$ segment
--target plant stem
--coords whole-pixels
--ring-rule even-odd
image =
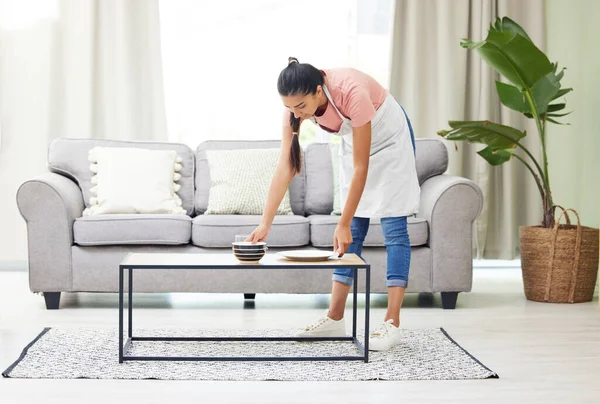
[[[533,118],[535,120],[541,142],[544,188],[546,196],[544,210],[544,216],[543,223],[544,227],[552,227],[554,224],[554,216],[552,210],[553,203],[552,198],[549,180],[548,169],[548,163],[546,150],[545,133],[545,124],[540,117],[533,101],[530,89],[526,89],[525,94],[527,100],[530,107]],[[538,165],[538,169],[541,170]]]
[[[546,150],[546,143],[545,130],[546,126],[545,121],[542,121],[540,125],[538,130],[541,130],[542,148],[542,156],[543,160],[542,162],[546,179],[546,186],[547,208],[544,213],[545,213],[546,219],[545,221],[548,227],[553,227],[554,225],[555,218],[553,206],[553,199],[551,191],[550,184],[548,166],[548,160]]]
[[[512,152],[511,153],[512,157],[513,156],[523,163],[531,173],[533,176],[541,196],[543,202],[546,202],[546,196],[541,181],[539,177],[535,172],[533,168],[522,158],[517,154]]]
[[[542,149],[542,163],[544,170],[544,174],[546,179],[547,187],[548,194],[551,195],[551,193],[548,166],[548,161],[546,147],[547,146],[546,141],[546,123],[544,119],[539,119],[539,124],[538,129],[540,132],[541,143]]]

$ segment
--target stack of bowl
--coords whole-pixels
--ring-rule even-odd
[[[243,241],[239,241],[237,242],[233,242],[232,245],[233,252],[235,256],[239,261],[246,262],[258,261],[264,256],[267,249],[266,242],[257,242],[255,243]]]

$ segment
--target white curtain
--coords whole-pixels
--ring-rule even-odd
[[[461,48],[459,44],[462,38],[470,38],[476,41],[485,39],[490,24],[496,17],[508,16],[524,27],[534,42],[543,50],[545,46],[544,0],[514,0],[396,0],[392,54],[391,91],[405,107],[413,123],[417,137],[438,138],[436,130],[447,129],[449,120],[489,120],[527,130],[525,145],[538,156],[540,147],[534,124],[528,119],[501,106],[495,90],[495,81],[500,79],[475,52]],[[456,145],[448,143],[450,162],[448,173],[467,177],[478,183],[484,194],[484,209],[476,223],[475,247],[479,258],[513,259],[518,253],[518,228],[522,225],[536,225],[541,223],[541,199],[530,173],[515,160],[498,167],[492,167],[475,152],[483,147],[460,143]]]
[[[0,221],[5,230],[0,235],[0,260],[23,260],[26,256],[25,226],[18,213],[14,198],[18,186],[24,181],[45,171],[47,163],[47,146],[51,140],[58,137],[123,139],[128,140],[167,140],[161,67],[160,36],[157,0],[0,0],[0,108],[2,143],[0,154]]]
[[[162,77],[158,7],[157,1],[149,0],[62,0],[60,18],[57,25],[56,60],[56,81],[51,96],[54,101],[52,116],[56,118],[54,133],[61,133],[67,136],[119,139],[167,140]]]

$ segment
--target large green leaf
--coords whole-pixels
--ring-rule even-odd
[[[510,160],[512,155],[509,151],[503,150],[495,150],[489,146],[477,153],[484,158],[488,163],[494,166],[500,165]]]
[[[474,50],[493,68],[515,86],[511,87],[507,84],[497,84],[497,89],[502,103],[508,107],[520,112],[541,115],[545,113],[549,103],[555,98],[560,89],[560,83],[564,70],[557,73],[558,66],[550,62],[545,54],[534,44],[526,33],[519,25],[509,18],[495,20],[495,24],[491,25],[486,40],[479,42],[474,42],[469,39],[462,41],[461,46]]]
[[[491,147],[493,151],[516,148],[520,139],[526,136],[526,132],[522,132],[511,127],[494,123],[489,121],[450,121],[449,124],[452,129],[438,131],[438,135],[452,141],[466,141],[470,143],[480,143]]]
[[[523,93],[515,86],[498,81],[496,81],[496,87],[500,100],[502,104],[509,108],[522,113],[530,113],[530,108]]]
[[[533,44],[529,38],[517,32],[512,24],[505,27],[503,23],[496,26],[491,26],[486,39],[480,42],[474,42],[469,39],[462,41],[461,46],[477,51],[484,60],[493,68],[499,72],[513,84],[522,89],[529,89],[541,78],[553,71],[553,66],[543,52]]]
[[[525,114],[527,117],[532,118],[531,110],[524,93],[515,86],[498,81],[496,81],[496,87],[501,103],[507,107],[514,110]],[[554,104],[549,106],[546,104],[573,90],[572,88],[564,89],[560,89],[555,95],[550,96],[556,89],[555,85],[544,94],[543,83],[536,87],[535,84],[532,90],[535,94],[534,99],[538,112],[542,117],[545,116],[545,112],[556,111],[556,108],[563,109],[566,104]],[[544,105],[542,107],[542,96]]]
[[[548,108],[548,104],[553,100],[560,89],[560,83],[554,71],[539,79],[532,87],[531,92],[533,102],[538,115],[544,114]]]
[[[513,32],[521,35],[527,39],[531,41],[530,37],[528,35],[523,28],[519,26],[516,22],[511,19],[507,17],[503,17],[502,19],[498,18],[494,27],[498,31],[504,31]]]
[[[549,73],[541,79],[536,82],[532,88],[531,92],[533,101],[536,109],[539,115],[543,115],[546,111],[550,102],[555,99],[558,98],[559,94],[566,94],[571,90],[567,89],[560,91],[560,81],[564,74],[564,68],[559,72],[557,74],[558,68],[558,64],[553,64],[553,71]]]

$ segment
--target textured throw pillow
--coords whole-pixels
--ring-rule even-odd
[[[339,144],[331,144],[330,147],[332,164],[333,168],[333,184],[334,188],[333,191],[334,198],[333,205],[333,210],[330,215],[342,215],[340,196],[339,173],[339,158],[338,154],[339,150]]]
[[[89,151],[90,169],[93,173],[90,203],[90,207],[84,211],[84,215],[139,213],[186,214],[185,210],[181,207],[182,203],[176,192],[180,189],[180,185],[175,183],[182,177],[176,172],[181,170],[181,160],[173,150],[152,150],[135,148],[95,147]]]
[[[270,186],[278,161],[280,153],[280,149],[241,149],[239,150],[210,150],[206,151],[210,172],[211,184],[209,194],[208,206],[205,214],[229,214],[262,215]],[[289,191],[287,191],[277,211],[278,215],[293,215],[290,203]]]

